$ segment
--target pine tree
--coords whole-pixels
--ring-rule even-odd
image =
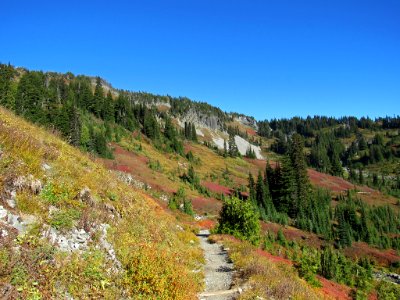
[[[253,176],[250,172],[248,178],[249,197],[250,201],[255,205],[256,205],[256,195],[255,184]]]
[[[364,178],[363,173],[361,169],[359,169],[358,176],[358,180],[359,184],[363,185],[364,183]]]
[[[148,137],[153,140],[158,140],[160,136],[160,132],[159,125],[152,111],[148,110],[146,110],[144,117],[143,130],[144,134]]]
[[[275,187],[278,191],[277,192],[278,198],[275,205],[280,212],[288,213],[291,217],[295,217],[298,211],[298,201],[296,198],[296,188],[295,173],[289,156],[285,155],[282,160],[282,164],[280,169],[276,173],[276,183]]]
[[[15,101],[16,85],[13,81],[14,75],[15,77],[16,72],[13,67],[9,64],[8,65],[2,64],[0,64],[0,105],[2,105],[10,109],[15,109]]]
[[[325,247],[322,252],[321,256],[320,273],[321,275],[327,279],[334,279],[338,272],[338,261],[337,256],[333,249],[330,247]]]
[[[192,123],[191,133],[191,137],[190,137],[192,141],[197,142],[197,135],[195,125],[196,124]]]
[[[109,122],[114,122],[114,103],[110,89],[107,94],[107,96],[104,102],[102,114],[102,119]]]
[[[300,206],[304,206],[306,205],[310,195],[310,187],[311,187],[307,171],[307,167],[304,154],[302,137],[298,134],[293,134],[292,141],[290,149],[290,156],[294,178],[295,186],[295,201],[291,207],[291,216],[295,217],[297,213]]]
[[[263,178],[261,174],[261,172],[258,173],[258,174],[256,186],[256,202],[258,207],[264,210],[265,210],[266,207],[265,200],[266,195],[264,181],[263,183]]]
[[[121,125],[128,130],[132,130],[131,131],[135,129],[136,120],[131,107],[127,98],[126,94],[121,92],[118,97],[115,104],[114,114],[115,116],[115,122],[120,125]],[[143,125],[143,120],[141,120],[142,116],[138,115],[138,119],[142,122]],[[143,112],[143,119],[144,117],[144,110]]]
[[[229,134],[228,146],[229,144],[229,155],[232,157],[237,157],[239,153],[235,140],[235,136],[231,134],[230,136]]]
[[[16,97],[16,113],[26,118],[31,121],[41,124],[47,124],[47,120],[45,111],[44,111],[46,95],[45,86],[45,80],[43,72],[27,72],[21,77],[20,82],[18,86]]]
[[[167,116],[165,121],[164,136],[171,141],[173,141],[174,140],[176,136],[176,132],[171,120],[172,119]]]
[[[223,156],[226,157],[228,156],[228,152],[227,147],[226,139],[224,139],[224,149]]]
[[[97,117],[101,117],[101,114],[104,109],[103,110],[104,102],[104,91],[102,85],[102,83],[100,77],[97,77],[96,80],[96,84],[93,99],[92,107],[89,107],[90,111],[94,113]]]

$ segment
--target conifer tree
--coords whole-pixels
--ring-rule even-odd
[[[292,141],[290,149],[290,156],[294,178],[295,186],[295,198],[297,203],[293,203],[291,215],[294,217],[297,213],[300,206],[305,206],[308,200],[310,193],[310,185],[304,153],[303,146],[304,148],[302,137],[298,134],[293,134]]]
[[[338,272],[338,261],[337,256],[333,249],[330,247],[325,247],[322,252],[321,256],[320,273],[321,275],[327,279],[334,279]]]
[[[249,197],[250,201],[254,204],[256,204],[256,195],[255,184],[253,176],[249,171],[248,181],[249,195]]]
[[[286,213],[293,217],[297,214],[298,208],[298,203],[296,197],[296,187],[295,176],[289,155],[285,155],[282,160],[281,168],[277,170],[281,173],[276,173],[276,180],[277,180],[275,188],[278,190],[278,197],[276,205],[278,211]]]
[[[104,102],[104,91],[102,85],[102,83],[100,77],[97,77],[96,80],[96,84],[93,99],[92,107],[89,107],[90,111],[94,113],[97,117],[101,117],[101,114],[104,109],[103,110]]]
[[[113,122],[114,120],[114,103],[110,89],[107,94],[107,96],[104,102],[103,108],[102,115],[103,120],[110,122]]]
[[[363,173],[361,169],[359,169],[358,176],[358,180],[359,184],[363,185],[364,183],[364,178]]]
[[[235,136],[232,134],[230,135],[229,136],[228,144],[229,146],[229,155],[232,157],[237,157],[239,153],[235,140]]]
[[[42,109],[45,105],[46,94],[45,87],[45,80],[43,72],[28,72],[21,77],[20,82],[18,86],[16,97],[16,113],[21,115],[29,120],[43,125],[47,123],[46,112]]]
[[[227,147],[226,139],[224,139],[224,149],[223,156],[226,157],[228,156],[228,152]]]
[[[191,134],[191,140],[195,142],[197,142],[197,135],[195,125],[196,124],[192,123]]]
[[[9,109],[14,109],[15,107],[15,100],[16,84],[13,83],[13,79],[16,72],[13,67],[9,64],[8,65],[2,64],[0,64],[0,105],[2,105]]]

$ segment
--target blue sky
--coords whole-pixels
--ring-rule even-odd
[[[227,111],[235,111],[254,116],[258,119],[312,115],[316,114],[334,116],[350,115],[375,117],[400,113],[400,0],[331,1],[289,0],[269,1],[202,0],[138,1],[28,1],[1,0],[0,5],[2,16],[0,31],[0,62],[36,69],[101,76],[119,88],[182,96],[216,105]]]

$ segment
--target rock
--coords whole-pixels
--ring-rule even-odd
[[[25,187],[26,183],[26,178],[24,176],[20,176],[18,177],[14,180],[13,185],[17,190],[21,190]]]
[[[30,186],[29,186],[32,193],[35,194],[39,194],[41,191],[43,187],[41,181],[37,179],[35,179],[30,182]]]
[[[110,226],[107,224],[103,224],[99,225],[99,227],[100,232],[101,230],[101,235],[99,241],[102,248],[107,251],[108,257],[114,264],[116,268],[116,271],[122,267],[122,265],[116,256],[115,251],[112,245],[108,242],[106,238],[107,236],[107,231]]]
[[[14,209],[16,206],[16,201],[13,199],[10,199],[6,200],[7,205],[11,208]]]
[[[60,210],[56,207],[52,205],[50,205],[49,208],[49,214],[50,216],[54,214],[54,213],[59,211]]]
[[[27,179],[25,176],[20,176],[15,179],[13,183],[13,186],[18,190],[22,190],[26,188],[29,188],[32,193],[37,194],[42,190],[43,186],[40,180],[38,179],[34,179],[33,175],[29,175]]]
[[[23,220],[20,216],[12,214],[13,213],[8,213],[7,218],[7,223],[18,231],[19,234],[22,234],[28,231],[30,225],[36,222],[36,217],[31,215],[26,215]]]
[[[51,169],[51,166],[46,163],[43,163],[41,167],[43,171],[47,171]]]
[[[91,191],[88,187],[84,187],[79,193],[78,195],[78,199],[85,203],[91,207],[93,207],[95,204],[95,202],[92,196],[91,195]]]
[[[2,206],[0,206],[0,220],[3,219],[5,219],[7,217],[8,211]]]
[[[164,194],[163,193],[160,197],[160,201],[161,200],[165,202],[168,202],[169,200],[168,196]]]
[[[7,230],[6,229],[2,229],[0,232],[0,237],[4,238],[8,236],[9,235]]]
[[[14,297],[16,292],[15,288],[11,285],[6,283],[0,283],[0,299],[17,299],[15,298]]]

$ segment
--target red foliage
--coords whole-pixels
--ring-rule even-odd
[[[223,186],[213,182],[204,182],[201,184],[212,192],[227,195],[231,195],[233,191],[229,188],[225,186]]]
[[[273,255],[266,251],[259,249],[257,249],[256,252],[259,255],[267,258],[273,262],[277,262],[286,264],[291,265],[293,265],[293,262],[290,260],[277,256]]]
[[[320,187],[326,188],[334,192],[343,192],[352,189],[356,189],[362,192],[367,193],[372,193],[376,192],[375,190],[366,186],[362,186],[356,185],[342,178],[323,173],[317,171],[312,169],[308,169],[308,173],[311,183]]]
[[[383,250],[371,247],[371,246],[363,242],[357,242],[352,244],[352,247],[346,248],[344,251],[346,255],[355,258],[359,258],[367,256],[369,257],[373,257],[378,264],[387,266],[396,261],[400,261],[400,256],[398,256],[395,250],[391,249]]]
[[[198,222],[198,224],[201,228],[206,229],[210,229],[214,228],[214,227],[216,223],[215,221],[207,219],[203,220],[202,220]]]
[[[312,247],[320,248],[323,244],[323,240],[317,235],[313,233],[303,231],[299,229],[292,227],[288,226],[284,226],[274,223],[269,223],[261,222],[262,230],[263,232],[267,231],[274,232],[276,235],[280,228],[284,235],[287,240],[292,241],[300,242]]]
[[[193,199],[192,198],[192,203],[193,207],[197,212],[204,213],[210,213],[214,214],[219,212],[222,206],[222,202],[217,200],[214,198],[209,198],[197,197]]]
[[[252,136],[256,135],[256,131],[254,129],[250,128],[246,128],[246,131],[248,135]]]
[[[312,169],[308,169],[308,172],[310,180],[313,184],[330,190],[335,192],[339,192],[346,191],[350,189],[354,189],[355,185],[341,178],[322,173],[319,172]]]
[[[341,300],[342,299],[352,299],[349,295],[351,291],[351,288],[337,283],[320,276],[317,276],[318,280],[321,282],[322,286],[321,290],[323,294],[330,298]]]
[[[131,173],[131,169],[128,166],[124,165],[117,165],[112,167],[114,168],[112,169],[119,171],[127,173]]]

